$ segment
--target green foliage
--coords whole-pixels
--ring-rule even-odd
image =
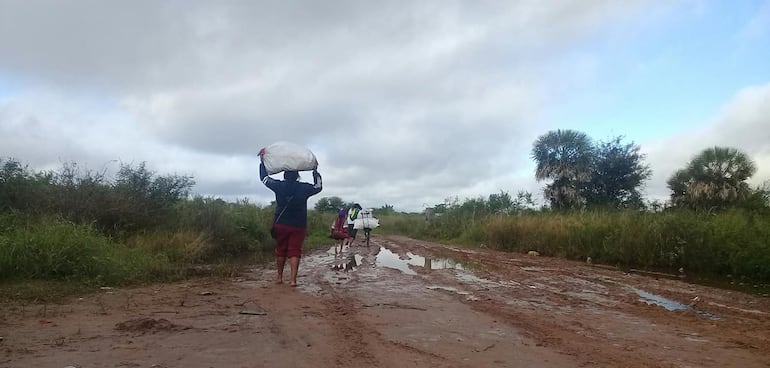
[[[101,219],[97,219],[97,223],[104,229],[111,228],[131,232],[141,229],[152,228],[154,224],[162,223],[164,219],[172,215],[174,211],[174,205],[187,197],[194,182],[191,177],[174,175],[158,176],[153,172],[146,169],[145,162],[136,167],[124,164],[120,168],[115,182],[112,186],[113,199],[116,200],[115,207]]]
[[[336,196],[330,197],[323,197],[319,199],[319,201],[315,204],[314,209],[320,212],[336,213],[341,208],[346,207],[345,202],[341,198]]]
[[[625,210],[574,212],[523,212],[516,215],[476,217],[474,221],[452,211],[436,218],[423,221],[410,221],[405,234],[419,238],[458,242],[475,245],[483,243],[492,248],[507,251],[524,252],[535,250],[544,255],[580,260],[591,257],[594,262],[622,266],[676,272],[680,267],[689,272],[705,274],[731,275],[757,281],[770,282],[770,213],[736,210],[713,214],[684,211],[649,212]],[[386,226],[396,226],[407,219],[389,219]]]
[[[46,200],[50,198],[49,191],[51,179],[51,175],[41,173],[37,174],[30,171],[27,166],[12,158],[4,159],[0,157],[0,211],[14,210],[31,211],[35,211],[46,206]]]
[[[731,207],[755,207],[763,202],[764,191],[760,188],[753,190],[746,182],[756,171],[756,165],[746,154],[734,148],[718,147],[713,147],[704,150],[693,158],[686,167],[675,172],[667,182],[669,188],[672,192],[671,201],[673,206],[698,210],[724,209]]]
[[[337,216],[336,211],[333,213],[314,211],[308,211],[308,234],[304,244],[304,249],[309,250],[328,245],[331,245],[333,242],[330,236],[330,229]]]
[[[26,279],[49,280],[70,280],[85,281],[101,284],[119,284],[136,281],[145,281],[179,274],[180,270],[172,265],[167,257],[162,254],[150,254],[116,244],[87,225],[78,225],[59,218],[45,218],[38,221],[25,220],[12,215],[7,215],[2,218],[3,231],[0,235],[0,280],[22,280]]]
[[[639,188],[652,175],[648,165],[642,164],[646,155],[640,154],[640,147],[632,142],[627,144],[621,143],[622,136],[600,143],[595,147],[596,156],[591,168],[591,177],[583,192],[587,205],[598,207],[623,208],[640,208],[644,206]]]
[[[72,163],[65,163],[59,171],[34,173],[14,159],[0,160],[0,280],[41,280],[46,282],[60,280],[100,284],[139,282],[162,278],[183,276],[196,263],[228,263],[235,259],[259,257],[271,244],[268,232],[275,208],[255,206],[244,200],[230,203],[210,198],[187,198],[194,181],[190,177],[173,175],[157,175],[147,169],[144,163],[137,166],[122,165],[114,180],[108,180],[105,174],[83,169]]]
[[[622,137],[617,137],[594,145],[591,140],[585,133],[569,130],[556,130],[539,137],[533,145],[532,156],[537,165],[535,175],[537,180],[552,180],[544,189],[545,198],[553,209],[576,209],[584,206],[618,208],[640,208],[644,205],[638,188],[652,175],[649,167],[642,162],[645,156],[640,153],[640,147],[633,143],[625,144],[621,143]]]
[[[375,208],[375,212],[378,216],[381,215],[388,215],[393,214],[396,212],[393,205],[386,204],[376,209]]]
[[[547,133],[539,137],[534,143],[531,155],[536,163],[535,177],[538,181],[547,180],[553,180],[544,190],[544,195],[553,208],[563,209],[576,208],[584,203],[584,199],[579,192],[589,180],[591,175],[591,166],[593,162],[595,153],[591,140],[585,133],[571,130],[555,130]]]
[[[524,252],[535,250],[544,255],[580,260],[591,257],[594,262],[622,266],[676,272],[680,267],[689,273],[693,273],[740,277],[755,281],[770,282],[770,211],[737,210],[714,213],[700,213],[686,210],[654,212],[628,210],[554,211],[537,211],[526,209],[507,214],[491,211],[489,202],[480,197],[463,201],[448,201],[441,206],[444,211],[431,216],[399,214],[380,216],[381,233],[404,235],[417,238],[473,245],[485,244],[491,248],[508,251]]]
[[[113,182],[108,181],[104,174],[81,169],[74,163],[65,163],[59,171],[33,173],[14,159],[0,160],[0,210],[11,210],[40,215],[58,215],[72,222],[93,224],[102,232],[121,236],[130,235],[141,229],[148,229],[165,222],[174,213],[174,205],[187,197],[194,182],[190,177],[173,175],[159,176],[147,169],[143,162],[136,167],[123,164]]]

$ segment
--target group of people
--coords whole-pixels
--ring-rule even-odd
[[[276,201],[276,207],[271,235],[275,238],[276,244],[275,249],[277,272],[274,282],[278,284],[283,283],[283,275],[285,264],[288,258],[290,266],[290,286],[297,287],[297,277],[303,242],[307,235],[307,204],[308,198],[322,191],[322,177],[315,168],[312,172],[314,184],[299,182],[299,173],[295,171],[284,171],[284,180],[277,180],[270,177],[265,167],[263,157],[265,149],[259,151],[260,160],[260,179],[264,185],[275,193]],[[335,241],[335,253],[342,251],[344,245],[353,245],[359,228],[364,230],[364,242],[368,247],[371,230],[379,225],[377,219],[373,218],[371,210],[363,210],[360,204],[356,203],[347,209],[343,208],[339,210],[337,219],[332,226],[332,237]]]
[[[360,204],[356,203],[347,209],[343,208],[339,209],[337,218],[331,227],[331,236],[335,241],[335,254],[341,253],[345,245],[355,245],[358,229],[363,229],[364,233],[363,245],[369,246],[370,235],[373,228],[379,225],[377,221],[373,218],[371,210],[363,210]]]

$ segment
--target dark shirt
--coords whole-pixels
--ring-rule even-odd
[[[274,179],[267,175],[266,167],[260,162],[260,180],[270,189],[275,193],[276,199],[276,210],[274,216],[274,222],[285,225],[307,228],[307,201],[309,197],[322,191],[322,180],[320,174],[314,171],[314,184],[312,184],[296,181],[283,181]]]

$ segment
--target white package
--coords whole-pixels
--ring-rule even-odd
[[[373,229],[379,226],[379,220],[373,216],[372,210],[362,210],[354,221],[354,229]]]
[[[310,150],[302,146],[288,142],[281,141],[272,144],[264,148],[264,153],[262,160],[269,176],[283,171],[302,171],[313,170],[317,168],[318,164],[316,157]]]

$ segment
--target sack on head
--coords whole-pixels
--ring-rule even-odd
[[[318,163],[316,157],[310,150],[302,146],[293,143],[280,141],[272,144],[264,148],[264,154],[262,157],[262,161],[268,174],[270,175],[285,171],[305,171],[317,169]]]

